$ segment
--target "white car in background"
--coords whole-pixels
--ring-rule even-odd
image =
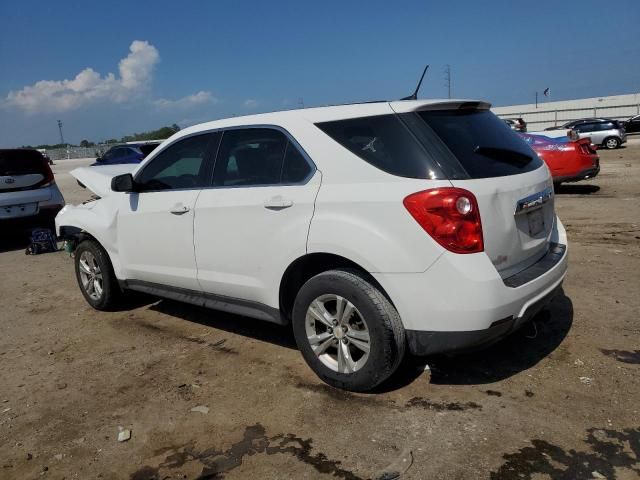
[[[54,176],[47,159],[38,151],[34,149],[0,149],[0,223],[3,233],[7,233],[11,230],[25,229],[29,227],[54,227],[54,218],[63,207],[65,202],[62,195],[55,182]]]
[[[55,219],[59,235],[75,243],[75,268],[80,290],[90,305],[99,310],[111,308],[124,290],[135,290],[293,327],[296,342],[309,366],[328,384],[353,391],[368,391],[392,375],[406,351],[420,355],[482,347],[501,339],[531,319],[557,293],[567,270],[567,237],[555,211],[552,179],[546,166],[520,138],[482,102],[457,100],[415,101],[411,100],[314,108],[226,119],[190,127],[169,138],[139,165],[82,168],[71,174],[102,198],[82,205],[66,207]]]

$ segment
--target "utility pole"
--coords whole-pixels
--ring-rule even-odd
[[[59,129],[60,138],[60,142],[63,146],[65,144],[64,137],[63,138],[62,122],[61,120],[57,120],[58,127]]]
[[[303,97],[299,97],[298,102],[298,106],[302,109],[306,108],[304,106],[304,102]]]
[[[535,107],[537,110],[538,106],[538,93],[536,90],[535,95]]]
[[[451,69],[449,64],[447,64],[445,70],[445,80],[448,92],[448,97],[450,100],[451,96]]]

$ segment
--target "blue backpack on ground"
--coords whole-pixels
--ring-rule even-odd
[[[46,228],[36,228],[31,231],[30,243],[25,252],[28,255],[32,255],[58,251],[57,242],[55,236],[51,230]]]

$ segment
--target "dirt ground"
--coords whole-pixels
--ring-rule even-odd
[[[92,310],[83,299],[75,281],[71,259],[64,252],[26,257],[18,240],[6,241],[0,248],[0,479],[284,479],[338,478],[347,480],[394,478],[392,472],[402,472],[401,479],[637,479],[640,475],[640,144],[637,139],[621,150],[601,151],[602,173],[594,180],[562,187],[556,197],[557,209],[569,232],[570,268],[563,292],[536,320],[535,325],[484,352],[452,358],[430,358],[424,363],[407,361],[393,383],[373,394],[349,394],[322,384],[304,363],[287,328],[167,301],[144,299],[120,312],[102,313]],[[66,172],[80,162],[58,162],[54,169],[67,200],[73,204],[87,195]],[[119,426],[132,432],[129,441],[118,442]]]

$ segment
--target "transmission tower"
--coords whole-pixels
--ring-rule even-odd
[[[60,138],[60,142],[63,146],[65,143],[63,135],[62,122],[61,120],[57,120],[58,127],[59,129]]]
[[[448,97],[450,100],[451,96],[451,69],[450,65],[447,64],[445,70],[445,83],[447,87],[448,93]]]

